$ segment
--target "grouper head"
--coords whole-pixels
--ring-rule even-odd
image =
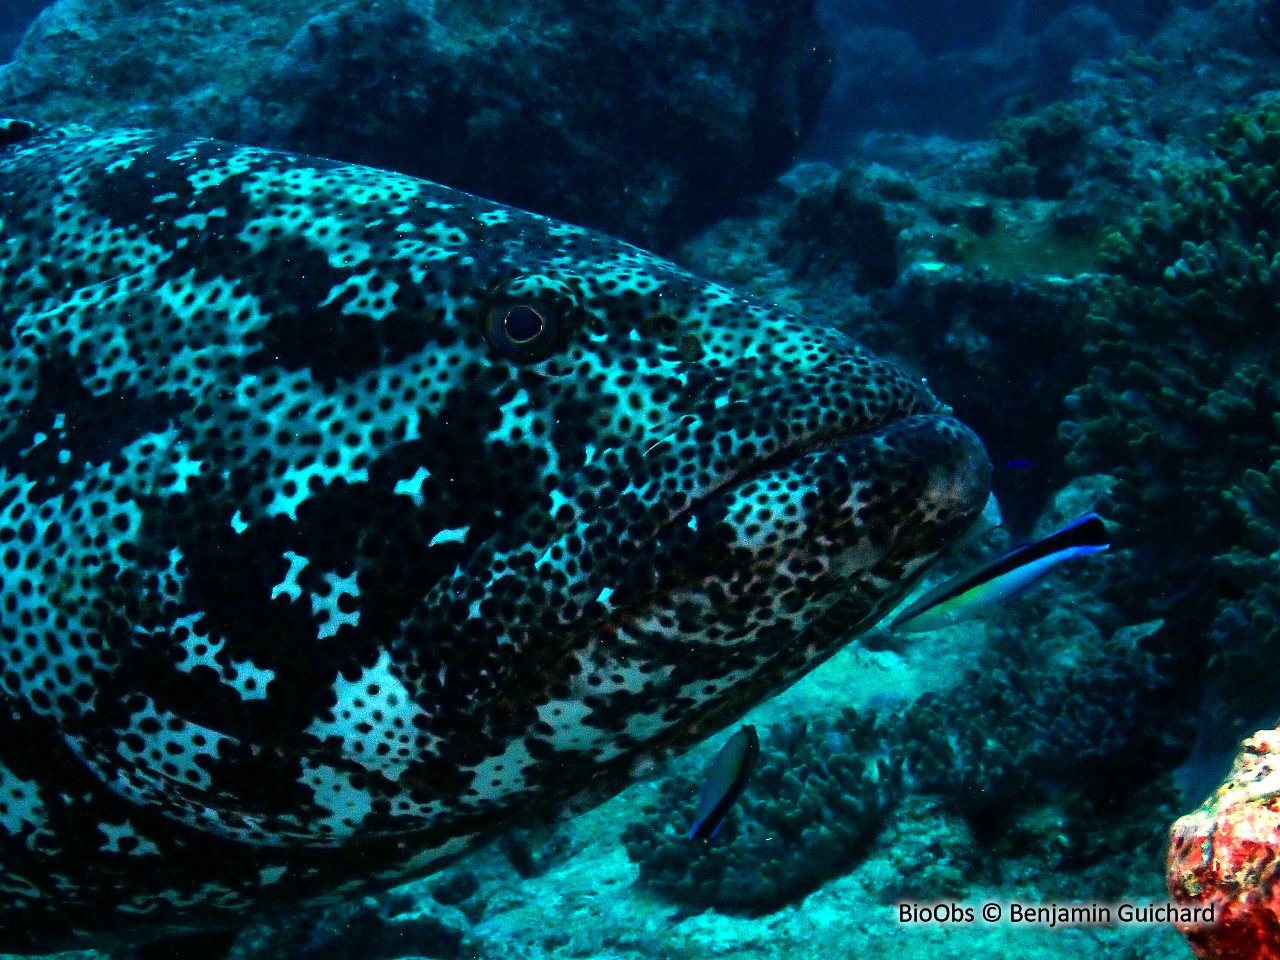
[[[973,523],[987,499],[991,468],[980,442],[915,378],[858,346],[846,334],[733,293],[624,243],[508,210],[485,232],[485,257],[458,265],[472,296],[451,311],[460,350],[477,365],[467,383],[471,424],[444,456],[454,463],[481,455],[486,496],[473,491],[467,540],[475,546],[413,606],[396,644],[409,679],[443,701],[459,678],[477,712],[466,741],[473,752],[466,803],[542,786],[607,782],[606,796],[653,748],[694,743],[808,671],[882,616],[913,584],[918,573]]]
[[[0,157],[0,315],[8,348],[0,361],[3,693],[11,720],[0,738],[0,780],[31,785],[26,826],[8,834],[26,860],[46,847],[51,884],[30,867],[33,895],[7,907],[17,923],[118,924],[121,903],[143,924],[207,925],[277,896],[306,897],[409,876],[512,823],[581,807],[619,790],[655,755],[695,743],[811,669],[881,616],[981,513],[991,469],[981,444],[918,381],[835,330],[736,294],[627,244],[413,178],[298,156],[140,132],[38,131],[12,125]],[[136,842],[103,846],[91,826],[124,823]],[[328,857],[335,846],[359,847],[360,857]]]

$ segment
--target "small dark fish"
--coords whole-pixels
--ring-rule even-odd
[[[1018,471],[1032,469],[1035,465],[1034,461],[1022,459],[1013,459],[1005,462],[1003,465],[1005,469]]]
[[[1015,595],[1045,574],[1058,563],[1075,556],[1106,550],[1109,542],[1104,523],[1096,514],[1090,513],[1035,542],[1015,548],[929,591],[895,618],[889,628],[909,632],[933,630],[973,617],[993,605]]]
[[[758,760],[760,748],[756,728],[752,725],[745,725],[730,738],[717,754],[708,769],[697,812],[689,834],[690,839],[707,840],[715,836],[729,810],[742,792]]]

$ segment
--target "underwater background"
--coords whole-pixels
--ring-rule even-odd
[[[1059,0],[688,0],[222,0],[213,4],[162,0],[5,0],[0,15],[0,114],[43,122],[161,128],[391,168],[599,230],[656,251],[700,275],[834,325],[922,378],[988,446],[1004,525],[950,568],[1097,510],[1112,526],[1112,550],[1066,566],[983,619],[922,635],[873,630],[746,719],[763,733],[759,767],[713,843],[695,848],[686,839],[705,769],[728,730],[607,804],[573,821],[514,833],[442,872],[406,887],[244,931],[231,955],[325,960],[888,956],[1182,958],[1193,954],[1171,925],[1061,927],[900,921],[898,903],[1163,903],[1169,826],[1218,786],[1242,738],[1280,716],[1280,389],[1280,5],[1266,0],[1063,2]]]

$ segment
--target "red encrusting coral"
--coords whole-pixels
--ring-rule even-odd
[[[1243,742],[1242,749],[1225,781],[1198,810],[1179,819],[1171,829],[1167,869],[1168,888],[1175,901],[1189,905],[1214,905],[1213,924],[1174,923],[1201,960],[1280,960],[1280,729],[1261,730]]]

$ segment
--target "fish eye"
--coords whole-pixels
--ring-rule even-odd
[[[532,306],[520,305],[514,307],[507,311],[502,321],[505,332],[512,342],[519,344],[524,344],[534,339],[545,328],[545,320]]]
[[[524,275],[507,281],[491,291],[484,306],[483,329],[485,338],[493,349],[508,359],[521,364],[536,363],[547,359],[563,348],[565,340],[580,320],[581,312],[575,290],[563,280],[539,275]]]

